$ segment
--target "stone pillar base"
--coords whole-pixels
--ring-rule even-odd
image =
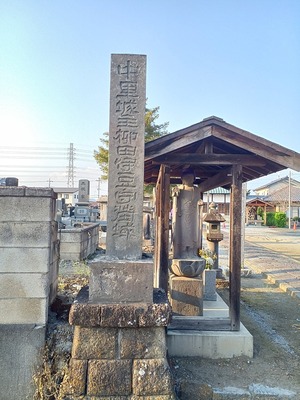
[[[62,391],[65,399],[75,398],[86,399],[94,398],[121,399],[150,398],[154,400],[175,400],[174,390],[171,373],[166,356],[166,327],[171,317],[171,309],[164,292],[159,289],[155,289],[152,303],[110,304],[94,304],[88,303],[88,288],[84,288],[79,295],[76,303],[72,305],[69,318],[70,324],[75,326],[71,360],[68,371],[62,384]]]
[[[170,301],[173,313],[177,315],[190,316],[199,316],[203,315],[203,282],[201,278],[197,277],[191,278],[183,276],[179,277],[172,274],[169,279],[170,287]]]
[[[133,261],[108,259],[104,256],[99,256],[90,261],[89,265],[90,269],[89,292],[90,302],[103,304],[140,303],[140,302],[151,303],[153,298],[153,262],[146,259]]]

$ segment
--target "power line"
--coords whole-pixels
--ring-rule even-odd
[[[63,183],[69,187],[74,187],[75,174],[81,177],[79,179],[88,179],[92,182],[97,180],[100,174],[100,170],[94,158],[94,150],[90,150],[74,147],[74,144],[70,143],[70,147],[46,147],[28,146],[26,147],[0,146],[0,160],[2,160],[0,167],[0,176],[17,176],[22,182],[19,184],[46,184],[46,182],[53,181],[57,185]],[[69,161],[66,169],[65,160]],[[65,175],[66,181],[62,180]],[[64,165],[61,164],[64,159]]]
[[[74,151],[75,151],[73,143],[70,143],[70,146],[68,154],[69,154],[68,174],[67,186],[70,187],[74,187]]]

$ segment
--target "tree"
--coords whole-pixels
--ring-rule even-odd
[[[159,106],[151,109],[146,108],[145,113],[145,143],[165,135],[168,133],[167,128],[170,122],[166,122],[162,124],[156,124],[156,121],[159,117]],[[94,150],[94,157],[100,168],[102,172],[101,179],[106,180],[108,179],[108,159],[109,155],[108,153],[109,137],[109,133],[105,132],[100,140],[103,145],[98,147],[98,151]]]
[[[109,138],[109,134],[110,133],[106,132],[102,135],[105,136],[99,140],[104,145],[98,147],[98,151],[94,151],[94,157],[100,168],[102,172],[101,179],[106,180],[108,179],[108,152]]]
[[[155,123],[156,121],[159,117],[159,107],[156,107],[152,109],[146,109],[145,114],[145,142],[148,142],[165,135],[168,133],[167,128],[170,122],[166,122],[162,124],[157,124]]]

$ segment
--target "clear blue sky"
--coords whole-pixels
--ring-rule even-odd
[[[91,179],[95,195],[95,182],[99,174],[96,163],[86,156],[99,146],[102,133],[108,130],[109,112],[109,77],[111,53],[147,54],[147,89],[148,107],[160,106],[160,122],[169,121],[169,132],[189,126],[213,114],[232,124],[296,151],[300,153],[299,126],[298,119],[300,108],[300,0],[292,0],[117,0],[111,1],[103,0],[0,0],[0,118],[1,146],[29,145],[28,156],[33,155],[32,146],[53,149],[60,153],[72,143],[78,151],[76,162],[76,178]],[[40,180],[51,179],[56,186],[64,186],[67,162],[66,153],[60,160],[45,156],[33,161],[22,155],[0,160],[0,176],[22,176],[19,184],[29,184],[24,170],[33,172],[32,165],[40,171],[49,167]]]

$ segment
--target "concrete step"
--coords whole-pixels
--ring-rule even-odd
[[[239,332],[228,331],[208,331],[186,330],[178,330],[168,329],[167,336],[167,342],[168,352],[171,357],[201,357],[214,359],[223,358],[229,358],[241,356],[253,357],[253,337],[242,323]],[[216,301],[203,301],[203,317],[229,317],[228,307],[218,294]]]

